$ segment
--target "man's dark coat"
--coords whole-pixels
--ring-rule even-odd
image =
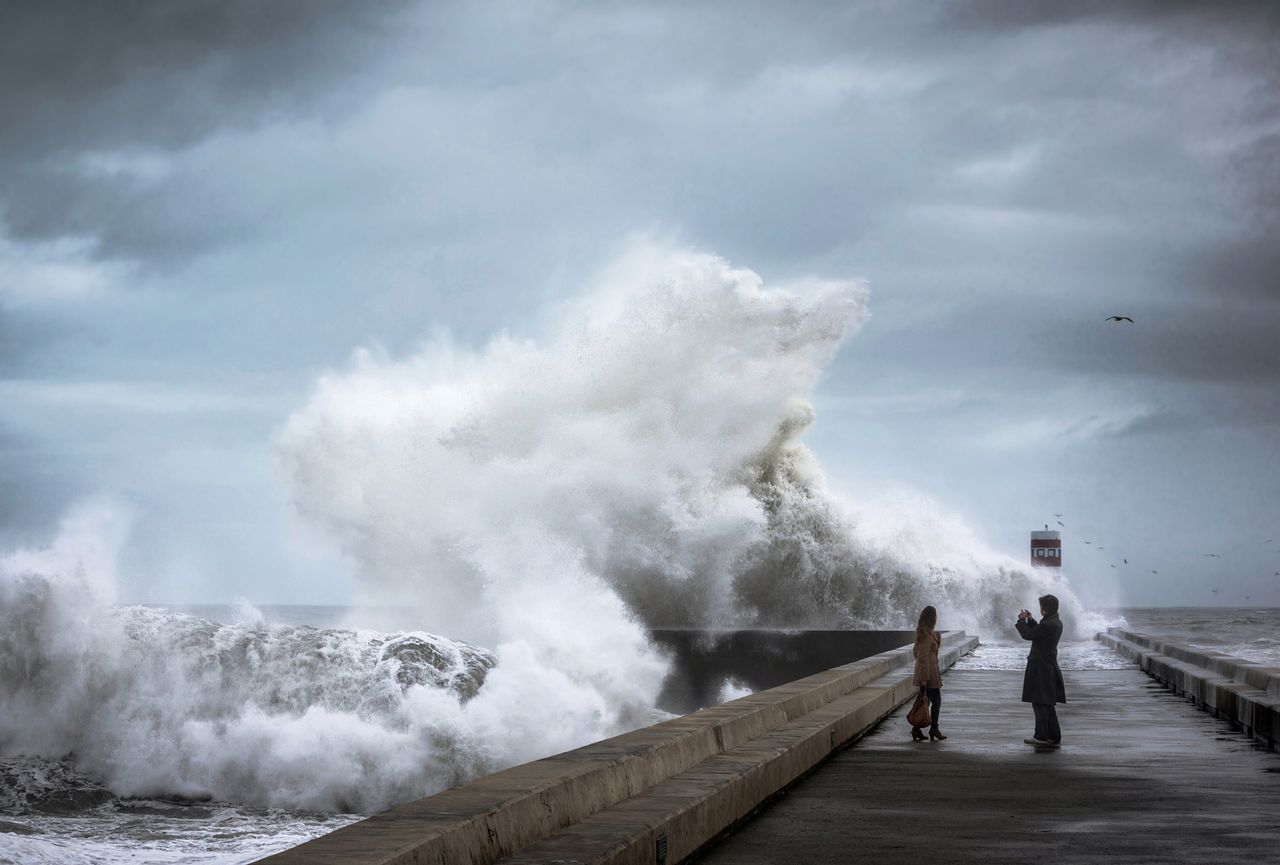
[[[1044,617],[1038,624],[1033,618],[1016,623],[1016,628],[1023,639],[1031,641],[1031,646],[1024,675],[1022,702],[1049,704],[1066,702],[1063,677],[1057,662],[1057,647],[1063,631],[1063,625],[1057,612]]]

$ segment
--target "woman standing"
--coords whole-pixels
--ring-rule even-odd
[[[941,702],[941,680],[938,656],[942,636],[936,632],[937,612],[933,606],[926,606],[919,615],[913,649],[915,659],[914,684],[924,689],[929,702],[931,723],[929,739],[943,740],[947,738],[940,730],[938,725]],[[921,726],[912,726],[912,738],[922,742],[925,738]]]

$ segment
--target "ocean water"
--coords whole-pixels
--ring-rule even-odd
[[[812,393],[834,355],[867,316],[865,288],[855,283],[814,281],[776,286],[715,256],[638,244],[546,317],[537,340],[499,334],[479,348],[435,338],[404,358],[358,350],[347,367],[320,375],[311,394],[270,440],[286,497],[312,543],[329,543],[350,565],[364,604],[357,609],[309,607],[158,608],[120,604],[131,575],[118,573],[131,528],[125,512],[101,500],[74,507],[46,545],[0,552],[0,863],[244,863],[355,819],[487,773],[652,723],[669,662],[646,636],[661,627],[879,629],[909,628],[922,605],[934,604],[944,625],[990,638],[973,663],[1019,663],[1020,646],[1002,647],[1014,611],[1048,591],[1058,595],[1080,663],[1107,663],[1087,641],[1112,619],[1084,607],[1067,574],[1051,575],[984,543],[966,524],[919,493],[870,491],[857,501],[835,494],[802,437],[815,418]],[[1274,632],[1236,623],[1230,643],[1262,649]],[[1210,640],[1219,632],[1198,613],[1167,625]]]
[[[175,795],[120,795],[74,761],[12,756],[0,760],[0,863],[201,863],[221,865],[245,863],[333,830],[362,817],[361,810],[338,807],[279,808]],[[125,608],[121,611],[133,627],[181,635],[168,641],[210,659],[210,668],[255,663],[282,677],[267,643],[276,642],[279,659],[321,654],[332,664],[365,664],[362,674],[346,673],[351,688],[347,701],[375,697],[379,663],[386,673],[420,683],[449,682],[448,687],[479,692],[492,658],[482,650],[444,659],[423,636],[407,632],[391,636],[340,627],[354,615],[349,607],[280,606],[251,611],[227,605],[175,608]],[[1183,608],[1104,611],[1110,621],[1261,661],[1279,661],[1280,609]],[[1027,644],[995,635],[959,664],[960,669],[1021,669]],[[1095,641],[1064,641],[1059,656],[1064,669],[1128,669],[1134,665]],[[370,617],[381,620],[410,613],[391,609],[370,611]],[[248,634],[260,634],[262,642],[245,641]],[[405,790],[404,799],[418,792]],[[376,648],[378,659],[367,657]]]
[[[1220,652],[1252,661],[1280,667],[1280,608],[1183,608],[1126,609],[1117,611],[1132,629],[1149,634],[1164,636],[1175,642]]]
[[[1097,617],[1109,624],[1122,625],[1141,632],[1163,636],[1177,643],[1219,651],[1257,663],[1280,665],[1280,608],[1129,608],[1098,610]],[[1028,645],[1018,637],[1011,618],[1006,629],[986,633],[978,649],[957,664],[957,669],[1023,669]],[[1063,640],[1059,648],[1059,664],[1065,670],[1100,670],[1133,668],[1134,663],[1093,640]]]

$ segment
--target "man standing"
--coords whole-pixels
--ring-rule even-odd
[[[1023,740],[1029,744],[1045,747],[1060,747],[1061,735],[1055,703],[1066,703],[1064,680],[1057,661],[1057,647],[1063,631],[1063,625],[1058,615],[1059,601],[1050,594],[1039,598],[1042,619],[1038,624],[1027,609],[1020,611],[1016,627],[1022,638],[1031,642],[1023,683],[1022,702],[1031,702],[1035,716],[1035,730],[1033,738]]]

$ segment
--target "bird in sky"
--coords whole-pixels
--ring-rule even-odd
[[[1123,563],[1128,564],[1127,558],[1123,558]]]
[[[1112,564],[1109,566],[1114,569],[1115,567],[1116,569],[1116,565]]]
[[[1064,516],[1064,514],[1059,513],[1054,515],[1055,517],[1060,518]]]
[[[1107,318],[1106,321],[1113,322],[1125,322],[1134,323],[1132,318],[1128,316],[1114,315]]]
[[[1060,522],[1062,521],[1057,521],[1057,524],[1061,527],[1065,527],[1064,523]]]
[[[1098,546],[1097,549],[1100,550],[1105,550],[1105,547],[1101,546]]]
[[[1157,574],[1159,574],[1158,570],[1153,569],[1152,568],[1151,573],[1159,575]]]
[[[1215,558],[1220,557],[1220,554],[1205,554],[1206,557],[1213,557]]]
[[[1220,591],[1218,589],[1214,589],[1210,591],[1212,592],[1210,593],[1216,594]]]
[[[1088,540],[1086,540],[1082,542],[1086,544],[1091,544],[1092,542]]]

